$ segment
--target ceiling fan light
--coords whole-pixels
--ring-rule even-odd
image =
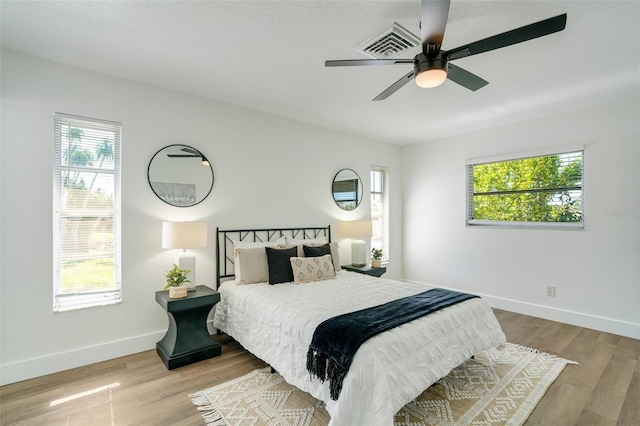
[[[447,78],[447,74],[446,70],[438,68],[434,68],[430,69],[426,69],[415,76],[415,81],[417,85],[422,88],[431,88],[436,87],[444,83]]]

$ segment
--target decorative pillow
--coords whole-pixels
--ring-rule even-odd
[[[306,245],[302,248],[306,257],[311,257],[313,255],[307,254],[306,247],[319,248],[326,246],[330,246],[330,252],[326,253],[320,252],[322,254],[331,254],[335,272],[336,271],[340,271],[342,269],[340,260],[339,247],[337,242],[333,242],[325,245]],[[325,248],[321,250],[326,250]],[[299,253],[300,256],[300,250]]]
[[[234,274],[237,281],[240,281],[242,273],[237,255],[237,250],[240,249],[261,248],[268,247],[275,247],[280,244],[285,244],[286,242],[285,237],[281,237],[276,240],[267,242],[256,242],[248,241],[232,240],[233,246],[234,268]]]
[[[297,256],[300,257],[304,257],[305,255],[303,250],[303,246],[301,244],[295,245],[286,244],[282,244],[277,246],[278,249],[293,248],[297,248]]]
[[[269,278],[268,264],[266,252],[264,247],[258,247],[254,248],[241,248],[236,250],[235,265],[238,269],[236,273],[236,279],[239,284],[250,284],[267,282]]]
[[[326,255],[331,253],[331,249],[329,244],[325,244],[323,245],[304,245],[303,250],[306,257],[318,257]]]
[[[299,283],[323,280],[335,278],[335,272],[330,254],[317,257],[292,257],[290,261],[294,279],[294,283],[299,284]]]
[[[326,244],[326,242],[322,243],[315,243],[312,241],[318,241],[319,240],[315,239],[310,240],[287,240],[293,243],[281,244],[276,247],[280,249],[284,248],[288,248],[297,247],[298,251],[297,256],[300,257],[306,257],[305,253],[303,249],[303,245],[307,245],[315,247],[320,246]]]
[[[276,284],[289,282],[293,282],[293,272],[291,267],[290,258],[297,256],[297,247],[285,249],[279,249],[268,247],[265,248],[268,262],[268,270],[269,284]]]

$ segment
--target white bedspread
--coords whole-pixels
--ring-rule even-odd
[[[330,426],[393,425],[394,413],[473,354],[505,343],[505,337],[490,307],[481,298],[472,299],[434,313],[373,337],[360,347],[345,378],[339,400],[330,400],[328,383],[311,378],[306,368],[306,354],[316,326],[321,322],[331,317],[425,291],[430,288],[422,285],[371,277],[346,271],[339,271],[336,279],[296,285],[291,283],[274,285],[263,284],[237,285],[233,282],[223,283],[220,288],[221,300],[216,306],[214,325],[240,342],[247,350],[268,363],[282,375],[287,382],[326,402],[327,409],[331,417]]]

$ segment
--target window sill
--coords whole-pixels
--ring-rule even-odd
[[[584,222],[576,223],[554,222],[525,222],[503,221],[479,220],[467,220],[466,225],[468,227],[489,227],[506,228],[529,229],[553,229],[576,230],[583,230],[585,227]]]

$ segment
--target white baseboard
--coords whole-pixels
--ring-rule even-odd
[[[640,324],[622,321],[579,312],[571,311],[504,298],[478,293],[473,293],[482,297],[491,307],[508,311],[550,320],[578,326],[636,339],[640,339]],[[404,281],[426,285],[432,287],[437,287],[430,284],[409,280]],[[456,291],[465,291],[458,289],[438,286],[438,287]]]
[[[147,334],[116,341],[108,342],[93,346],[48,355],[41,357],[0,365],[0,386],[21,381],[82,366],[144,351],[154,349],[157,342],[162,339],[167,330]]]

